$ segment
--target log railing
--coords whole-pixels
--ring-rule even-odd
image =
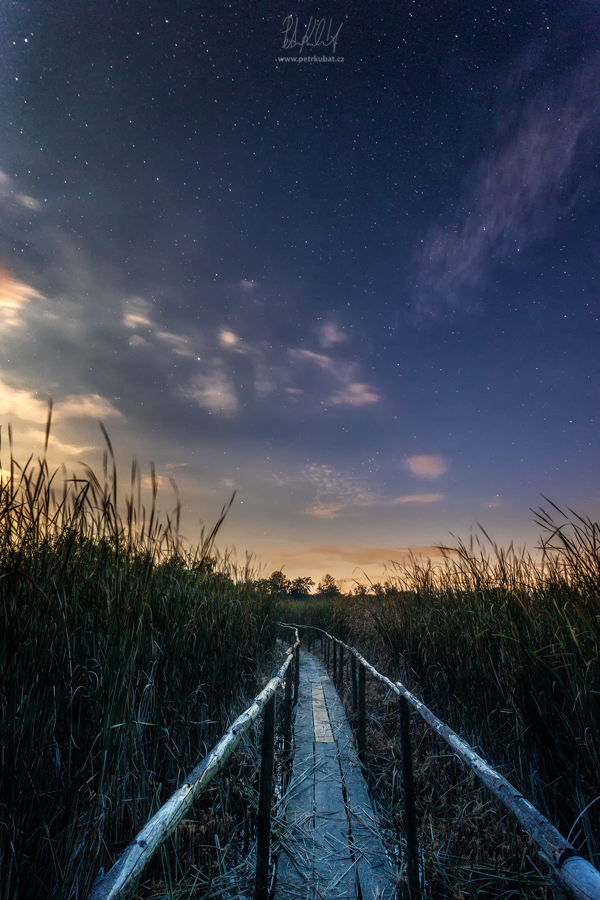
[[[288,626],[306,631],[308,649],[313,645],[315,634],[319,634],[324,660],[339,691],[343,680],[343,652],[350,652],[352,698],[357,736],[358,755],[363,765],[365,760],[365,676],[366,672],[385,685],[398,696],[406,831],[407,838],[406,875],[412,897],[418,896],[420,888],[416,809],[414,799],[409,719],[410,707],[414,708],[430,727],[437,732],[457,756],[513,815],[537,845],[537,852],[552,870],[552,885],[556,900],[561,900],[566,895],[577,900],[600,900],[600,872],[577,852],[571,843],[507,780],[474,751],[472,747],[447,725],[439,719],[400,682],[394,682],[380,673],[354,648],[315,626]]]
[[[192,805],[215,775],[220,772],[253,723],[262,715],[264,719],[263,727],[259,805],[257,828],[257,856],[254,900],[266,900],[268,893],[268,874],[270,831],[270,816],[273,792],[273,772],[276,692],[285,680],[284,737],[285,748],[289,753],[291,730],[292,676],[295,685],[294,703],[297,699],[299,678],[299,640],[297,630],[292,626],[294,643],[287,649],[285,661],[277,673],[256,697],[253,702],[231,725],[217,744],[193,770],[181,786],[147,823],[128,846],[108,873],[98,876],[88,900],[123,900],[133,894],[146,867],[161,844],[173,834]]]

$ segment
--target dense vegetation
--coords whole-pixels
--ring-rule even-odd
[[[483,532],[481,542],[458,543],[439,566],[417,561],[397,569],[385,584],[356,587],[351,595],[339,595],[328,602],[287,603],[282,613],[288,620],[319,625],[356,647],[373,663],[414,690],[434,712],[479,748],[594,864],[599,865],[600,777],[600,525],[551,504],[536,517],[542,531],[540,559],[495,546]],[[516,847],[507,824],[502,839],[493,823],[500,811],[492,812],[485,798],[466,795],[456,787],[465,780],[460,765],[449,780],[439,742],[419,733],[417,759],[421,766],[423,839],[429,847],[429,867],[434,869],[436,853],[447,867],[452,857],[472,879],[479,860],[497,851],[480,847],[486,837],[511,844],[494,864],[504,866]],[[373,709],[371,766],[398,828],[402,829],[401,808],[393,789],[399,777],[394,704]],[[511,888],[497,873],[489,881],[497,891]],[[525,854],[526,841],[518,845]]]
[[[105,456],[103,485],[89,468],[82,479],[66,479],[59,489],[44,460],[19,466],[13,458],[0,484],[0,721],[2,753],[0,779],[0,864],[1,898],[86,897],[100,866],[109,867],[116,855],[224,730],[231,705],[244,685],[254,694],[256,669],[275,643],[278,616],[273,595],[244,572],[224,571],[210,554],[220,521],[195,552],[184,551],[177,532],[178,510],[162,524],[156,513],[156,479],[153,474],[152,505],[147,512],[140,503],[140,475],[134,463],[125,519],[119,517],[116,466],[109,472]]]
[[[196,550],[185,550],[178,536],[179,508],[163,522],[156,512],[157,480],[152,476],[152,503],[147,511],[140,502],[140,472],[134,463],[124,516],[119,516],[116,467],[105,458],[103,482],[88,468],[82,478],[65,478],[59,489],[44,460],[19,466],[13,458],[0,483],[0,869],[2,898],[85,897],[101,865],[108,869],[118,852],[221,734],[241,693],[255,693],[257,673],[274,647],[278,620],[316,625],[357,646],[377,667],[408,685],[440,716],[479,748],[597,866],[600,860],[597,838],[600,813],[600,525],[554,507],[537,515],[543,533],[540,560],[494,546],[484,533],[481,542],[456,544],[439,567],[418,561],[396,568],[384,584],[361,586],[344,595],[329,575],[315,589],[311,578],[287,579],[280,571],[263,580],[216,563],[213,546],[222,517]],[[441,898],[517,892],[541,896],[529,844],[419,724],[415,728],[426,896]],[[206,806],[177,832],[197,873],[206,868],[208,891],[215,891],[214,870],[224,868],[226,846],[237,867],[238,847],[247,849],[252,826],[249,800],[257,777],[251,751],[246,750],[213,788]],[[395,701],[370,684],[369,757],[371,780],[401,858],[403,832]],[[148,896],[171,896],[171,890],[159,873]],[[504,872],[516,859],[514,880]],[[172,867],[176,841],[166,854]]]

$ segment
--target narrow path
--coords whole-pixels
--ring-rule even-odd
[[[279,837],[281,845],[274,900],[344,900],[360,897],[364,900],[387,900],[392,897],[396,878],[390,866],[379,835],[377,825],[342,704],[330,678],[323,667],[311,653],[300,651],[300,682],[294,732],[295,745],[292,775],[283,803],[283,822]]]

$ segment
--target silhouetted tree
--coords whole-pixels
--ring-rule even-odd
[[[290,592],[291,583],[283,573],[282,571],[274,571],[271,575],[267,582],[270,592],[281,597],[285,597],[289,596]]]
[[[300,599],[310,595],[310,588],[315,584],[311,577],[298,577],[290,583],[289,593],[292,598]]]
[[[320,582],[317,589],[317,593],[321,596],[328,597],[335,597],[340,595],[341,593],[334,579],[330,574],[326,574],[322,582]]]

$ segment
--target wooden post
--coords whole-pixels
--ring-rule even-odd
[[[268,882],[270,839],[271,821],[270,821],[273,790],[274,737],[275,729],[275,694],[264,706],[261,768],[257,830],[257,855],[254,900],[267,900],[268,894]]]
[[[352,703],[353,712],[352,727],[356,733],[357,732],[358,726],[357,712],[358,708],[358,692],[357,675],[356,658],[352,652],[351,655],[350,661],[351,675]]]
[[[286,759],[289,758],[291,751],[291,733],[292,711],[292,692],[293,680],[292,663],[290,663],[286,672],[285,687],[285,697],[283,733],[284,741],[284,754]]]
[[[296,705],[298,701],[299,690],[300,672],[300,646],[298,645],[294,652],[294,705]]]
[[[332,671],[332,679],[335,686],[337,679],[337,643],[334,639],[333,644]]]
[[[400,734],[402,775],[404,796],[405,819],[407,850],[406,875],[411,898],[417,897],[419,890],[419,868],[416,814],[410,728],[410,711],[407,698],[402,695],[399,700]]]
[[[339,647],[339,663],[338,686],[338,691],[342,700],[343,700],[344,674],[344,649],[341,644]]]
[[[366,720],[365,697],[365,666],[360,662],[358,676],[358,722],[357,733],[358,755],[361,763],[365,765],[366,733]]]

